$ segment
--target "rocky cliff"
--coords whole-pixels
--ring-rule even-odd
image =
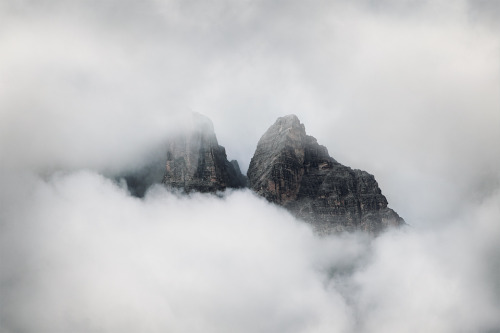
[[[167,144],[165,172],[162,183],[174,188],[181,188],[188,192],[192,191],[207,192],[214,192],[228,188],[235,188],[244,187],[247,179],[241,173],[236,161],[229,162],[226,155],[225,148],[219,145],[214,130],[213,125],[209,118],[198,114],[193,114],[192,119],[185,132],[170,140]]]
[[[311,223],[319,233],[326,234],[338,231],[349,231],[362,230],[377,234],[388,226],[398,226],[405,223],[397,213],[387,207],[388,203],[373,176],[365,171],[352,169],[339,163],[329,155],[326,147],[319,145],[314,137],[307,135],[304,126],[295,115],[289,115],[278,119],[266,132],[259,141],[247,173],[250,188],[271,202],[278,204],[286,208],[299,218]]]

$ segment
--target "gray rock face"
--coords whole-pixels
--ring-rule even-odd
[[[234,177],[232,178],[238,179],[239,185],[239,187],[247,187],[248,185],[248,179],[246,175],[243,175],[239,166],[239,163],[235,160],[233,160],[229,162],[231,164],[233,169],[234,169],[235,174],[231,176]]]
[[[320,234],[327,234],[338,231],[349,231],[362,230],[377,234],[388,226],[404,225],[404,221],[391,209],[387,207],[388,203],[377,184],[373,175],[361,170],[354,170],[339,163],[329,155],[326,147],[319,145],[314,137],[306,135],[304,126],[295,115],[289,115],[278,119],[264,134],[258,144],[247,173],[250,188],[271,202],[278,204],[286,208],[299,218],[311,223]]]
[[[193,114],[193,118],[188,130],[183,134],[169,141],[167,146],[165,172],[162,183],[175,188],[181,188],[188,192],[192,191],[207,192],[215,192],[229,188],[237,188],[245,186],[244,179],[236,161],[230,163],[227,159],[225,148],[219,145],[214,130],[213,125],[209,118],[198,114]]]

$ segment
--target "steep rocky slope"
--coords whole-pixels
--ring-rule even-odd
[[[338,231],[350,231],[361,230],[377,233],[389,226],[397,226],[405,223],[396,212],[387,207],[388,203],[373,176],[365,171],[352,169],[339,163],[329,155],[326,147],[319,145],[314,137],[307,135],[304,126],[295,115],[289,115],[278,119],[266,132],[259,141],[247,173],[250,188],[271,202],[278,204],[286,208],[299,218],[311,223],[319,233],[327,234]]]
[[[170,140],[167,144],[166,160],[165,171],[162,182],[163,183],[174,188],[181,188],[188,192],[192,191],[207,192],[214,192],[228,188],[237,188],[245,186],[246,180],[240,171],[236,161],[229,162],[226,155],[225,148],[219,145],[214,130],[213,125],[210,119],[204,116],[194,113],[192,117],[189,127],[184,133]]]

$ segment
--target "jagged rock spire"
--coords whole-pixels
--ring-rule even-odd
[[[373,176],[365,171],[352,169],[339,163],[329,155],[326,147],[319,145],[314,137],[307,135],[304,126],[294,114],[280,118],[267,130],[259,141],[248,170],[249,187],[258,194],[273,202],[285,207],[298,217],[311,223],[321,233],[362,230],[377,233],[390,225],[400,225],[405,223],[392,209],[387,207],[387,202]]]
[[[244,180],[241,176],[241,172],[235,168],[235,164],[228,161],[224,147],[218,144],[213,125],[210,119],[198,113],[194,113],[185,131],[168,142],[167,146],[165,172],[162,183],[175,188],[181,188],[187,191],[212,192],[226,189],[227,187],[236,188],[245,186]]]

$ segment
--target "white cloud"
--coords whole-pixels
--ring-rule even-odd
[[[374,247],[375,259],[366,269],[357,273],[354,278],[360,286],[360,310],[364,319],[363,328],[370,332],[404,331],[408,332],[433,331],[445,332],[472,331],[488,332],[497,330],[500,324],[497,314],[499,290],[496,282],[499,277],[498,265],[499,261],[499,227],[498,220],[500,209],[498,193],[449,226],[432,231],[411,232],[404,235],[395,235],[387,234],[378,239]]]
[[[430,231],[414,229],[388,233],[374,240],[362,235],[346,235],[318,239],[304,223],[295,220],[285,211],[257,197],[247,190],[230,192],[221,197],[197,194],[187,197],[170,193],[160,187],[152,189],[144,200],[131,197],[125,189],[94,173],[79,172],[67,174],[57,174],[46,180],[27,177],[16,182],[25,186],[10,200],[24,205],[5,207],[2,214],[1,237],[0,293],[3,305],[0,320],[2,331],[125,331],[228,332],[232,331],[295,332],[344,332],[431,331],[450,332],[498,328],[498,261],[500,257],[498,233],[499,199],[497,194],[455,224]]]
[[[232,193],[221,199],[205,195],[178,197],[158,187],[143,201],[134,198],[105,178],[91,173],[82,172],[74,174],[57,176],[48,182],[37,181],[32,196],[25,204],[31,207],[28,213],[9,212],[2,229],[2,255],[8,259],[19,249],[15,260],[2,260],[0,288],[2,299],[9,306],[0,312],[0,320],[6,330],[49,331],[116,331],[159,330],[220,332],[243,331],[330,331],[333,327],[343,331],[350,323],[350,311],[341,296],[333,289],[324,288],[324,272],[312,266],[318,245],[311,231],[286,213],[245,191]]]

